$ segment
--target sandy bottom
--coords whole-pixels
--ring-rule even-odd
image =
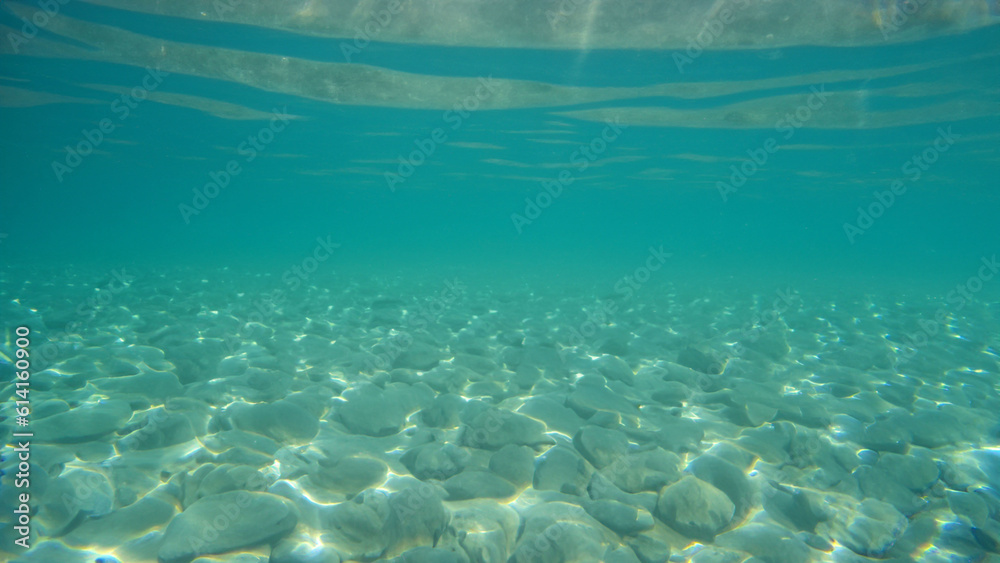
[[[1000,305],[984,291],[966,300],[935,293],[818,289],[763,284],[764,290],[699,283],[645,284],[629,292],[606,285],[550,288],[543,283],[505,283],[450,276],[286,279],[229,272],[142,272],[125,269],[93,273],[5,271],[2,283],[5,360],[0,363],[5,411],[0,559],[22,562],[211,562],[335,563],[341,561],[476,562],[624,562],[1000,561],[1000,335]],[[31,550],[14,549],[17,461],[14,416],[13,328],[31,326],[30,448]]]

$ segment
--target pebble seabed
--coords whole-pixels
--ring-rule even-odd
[[[290,288],[278,276],[165,272],[25,274],[4,273],[0,314],[8,334],[18,325],[32,326],[31,429],[31,549],[16,550],[13,508],[0,513],[1,559],[27,563],[132,562],[335,563],[342,561],[457,562],[621,562],[1000,561],[999,304],[981,294],[957,311],[941,295],[884,291],[713,288],[705,284],[648,284],[629,298],[611,291],[548,289],[542,284],[478,284],[460,276],[423,279],[319,277]],[[0,506],[15,507],[13,425],[5,420]],[[13,367],[6,362],[1,390],[5,406],[14,400]]]

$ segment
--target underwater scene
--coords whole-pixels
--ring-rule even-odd
[[[1000,1],[982,0],[3,0],[0,4],[0,526],[0,561],[16,563],[822,563],[1000,563]]]

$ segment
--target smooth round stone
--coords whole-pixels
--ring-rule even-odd
[[[114,492],[111,484],[103,474],[83,469],[73,469],[51,481],[42,500],[37,521],[44,526],[44,535],[58,537],[74,529],[81,522],[80,518],[97,517],[104,516],[112,512],[114,501]]]
[[[879,454],[873,450],[868,449],[864,449],[857,452],[858,459],[862,464],[867,465],[875,465],[879,458]]]
[[[552,490],[573,495],[582,495],[586,490],[592,471],[587,465],[584,459],[573,450],[567,447],[558,446],[550,449],[540,458],[535,470],[533,478],[533,487],[537,490]]]
[[[147,417],[145,425],[119,440],[118,445],[119,451],[132,450],[148,450],[162,448],[187,442],[195,438],[195,432],[188,418],[179,413],[168,413],[162,409],[156,409]]]
[[[322,487],[336,491],[351,496],[370,487],[380,484],[384,481],[388,471],[388,466],[380,460],[361,456],[344,457],[334,463],[328,465],[321,461],[319,471],[310,475],[311,479]]]
[[[476,377],[476,373],[467,368],[451,365],[439,365],[420,374],[417,380],[426,384],[439,393],[460,393],[464,394],[463,390],[471,377]]]
[[[58,414],[69,411],[70,407],[65,401],[57,399],[47,399],[45,400],[40,400],[33,405],[32,413],[33,419],[40,420]]]
[[[876,392],[881,398],[892,404],[906,408],[910,406],[914,401],[916,397],[916,391],[914,387],[897,383],[890,382],[877,387]]]
[[[603,386],[581,385],[582,378],[568,397],[566,405],[575,411],[580,417],[589,418],[599,411],[611,411],[635,417],[638,413],[637,408],[618,394]]]
[[[225,430],[202,438],[202,442],[206,447],[214,452],[222,452],[234,447],[243,447],[272,456],[281,447],[273,440],[260,434],[245,432],[238,430]]]
[[[768,515],[772,517],[776,522],[790,529],[813,532],[820,519],[818,512],[811,504],[808,496],[800,490],[772,483],[765,485],[763,506]]]
[[[828,494],[823,496],[822,506],[827,518],[817,526],[817,533],[834,540],[857,554],[868,557],[882,557],[906,531],[908,523],[907,518],[891,505],[879,500],[868,498],[859,503],[855,499],[841,495]]]
[[[771,420],[778,414],[778,408],[751,401],[742,406],[741,417],[752,427],[757,427]]]
[[[576,522],[556,522],[542,529],[532,532],[526,531],[521,537],[509,561],[519,563],[558,563],[570,561],[592,562],[601,560],[599,556],[604,553],[598,534],[591,528]]]
[[[599,469],[608,465],[623,457],[628,453],[628,438],[620,432],[594,426],[585,426],[578,431],[573,438],[573,443],[577,450],[595,467]]]
[[[197,487],[194,492],[193,500],[221,493],[238,490],[260,488],[263,480],[255,468],[247,466],[230,465],[226,464],[213,467],[210,463],[201,466],[198,470],[209,470],[205,473],[196,472],[197,478],[189,480],[185,485],[193,485],[197,480]]]
[[[637,493],[645,491],[659,492],[663,487],[678,480],[680,476],[679,466],[682,460],[675,454],[658,447],[652,449],[634,453],[619,458],[601,470],[604,475],[623,491],[630,493]]]
[[[361,502],[352,501],[342,502],[333,506],[320,508],[321,528],[324,532],[323,543],[334,548],[347,560],[374,560],[383,554],[389,544],[391,539],[384,529],[384,516],[388,510],[388,499],[384,496],[364,496]]]
[[[947,501],[952,512],[959,516],[964,516],[969,519],[973,526],[982,527],[985,523],[989,515],[989,508],[984,500],[977,494],[963,492],[947,491]]]
[[[737,442],[742,449],[752,452],[768,463],[779,464],[788,462],[790,458],[789,454],[792,440],[797,431],[795,425],[787,422],[779,422],[755,428],[751,428],[743,430]]]
[[[805,544],[814,549],[828,553],[833,550],[833,545],[823,537],[813,533],[804,532],[798,535],[798,536]]]
[[[369,436],[382,437],[393,435],[401,431],[407,417],[421,405],[430,401],[433,391],[425,386],[395,383],[387,385],[384,390],[372,384],[365,383],[343,393],[343,398],[347,400],[336,408],[337,416],[350,432]]]
[[[338,383],[329,386],[313,385],[301,391],[291,393],[285,396],[286,400],[304,409],[316,418],[320,418],[326,411],[331,399],[335,393],[340,394],[345,388]]]
[[[235,426],[239,429],[260,434],[271,438],[278,442],[300,442],[307,441],[315,437],[319,429],[318,420],[300,406],[286,400],[280,400],[273,403],[260,403],[256,404],[236,403],[226,409],[226,414],[230,416]]]
[[[420,486],[413,487],[396,492],[389,497],[387,509],[387,516],[382,527],[382,532],[390,541],[390,545],[432,545],[442,534],[448,525],[448,514],[436,490],[425,483]]]
[[[481,375],[488,376],[499,369],[498,364],[485,356],[463,353],[457,353],[454,357],[453,362],[454,364],[468,368]]]
[[[460,424],[459,412],[464,404],[464,400],[460,396],[453,394],[443,394],[436,397],[431,404],[420,411],[419,415],[419,419],[422,424],[429,427],[438,428],[453,428]]]
[[[667,487],[661,492],[656,508],[656,515],[669,526],[685,536],[701,541],[710,541],[733,520],[736,507],[726,494],[701,479],[690,475]]]
[[[700,455],[689,464],[688,469],[691,473],[725,493],[735,505],[735,518],[740,519],[746,514],[752,503],[754,491],[745,473],[733,464],[720,458],[710,455]]]
[[[246,372],[250,364],[245,354],[226,357],[219,362],[216,372],[218,377],[240,376]]]
[[[587,492],[590,498],[594,500],[614,500],[629,505],[643,508],[650,512],[655,512],[659,493],[647,492],[631,494],[625,492],[620,489],[600,472],[594,472],[588,485]]]
[[[629,365],[623,360],[615,356],[605,354],[595,361],[598,370],[602,375],[610,380],[615,380],[620,381],[628,385],[634,385],[634,373]]]
[[[125,361],[136,364],[140,362],[144,363],[153,369],[159,371],[168,371],[172,368],[172,364],[164,359],[164,351],[159,348],[149,346],[131,345],[119,352]]]
[[[129,463],[114,464],[109,472],[115,491],[116,504],[123,507],[130,505],[157,487],[161,485],[160,475],[150,475],[145,471]]]
[[[127,402],[120,400],[103,400],[99,403],[83,405],[69,411],[38,420],[32,420],[32,429],[38,441],[45,443],[79,443],[96,439],[115,431],[122,427],[132,415],[132,410]]]
[[[723,362],[709,354],[695,348],[687,347],[678,354],[677,360],[677,364],[683,366],[704,374],[715,375],[722,373]]]
[[[989,483],[994,490],[1000,490],[1000,452],[988,449],[973,450],[971,454]]]
[[[275,369],[266,369],[258,367],[251,367],[242,376],[231,376],[225,380],[225,385],[237,395],[250,402],[270,402],[284,397],[287,393],[292,381],[292,376]],[[317,414],[312,415],[318,419]]]
[[[163,563],[185,563],[201,555],[223,553],[274,541],[290,533],[297,526],[298,516],[297,511],[291,501],[268,493],[241,491],[233,491],[201,498],[176,517],[167,525],[157,558]]]
[[[152,528],[167,524],[175,512],[174,506],[154,495],[147,495],[133,504],[114,511],[100,518],[86,520],[77,528],[65,537],[66,541],[72,545],[87,545],[107,547],[119,546],[132,539],[142,535]]]
[[[756,557],[745,561],[749,562],[755,560],[765,563],[808,563],[813,560],[812,555],[812,550],[802,541],[783,528],[767,524],[751,523],[734,529],[718,536],[715,541],[715,546],[748,552]]]
[[[527,365],[519,365],[513,373],[507,370],[502,370],[507,374],[511,375],[506,378],[523,391],[528,392],[540,381],[542,375],[539,369],[533,366]]]
[[[517,489],[512,484],[490,472],[484,471],[465,471],[446,480],[443,485],[449,496],[447,500],[452,501],[466,500],[477,498],[490,498],[503,499],[511,497],[517,493]]]
[[[629,342],[633,337],[629,331],[622,330],[617,327],[603,327],[599,335],[595,342],[598,346],[598,352],[619,356],[626,356],[630,351]]]
[[[888,419],[874,422],[863,429],[860,439],[860,444],[867,448],[878,451],[887,451],[895,453],[904,453],[913,439],[913,433],[903,420]]]
[[[415,342],[405,349],[393,360],[393,368],[405,368],[420,371],[429,370],[437,366],[443,356],[441,351],[427,344],[420,342]]]
[[[433,442],[412,448],[402,455],[400,460],[415,477],[421,480],[433,479],[444,480],[461,472],[470,462],[471,456],[468,452],[450,443]]]
[[[950,489],[962,491],[975,487],[977,483],[986,482],[987,478],[982,472],[980,468],[973,463],[961,461],[957,462],[945,462],[941,464],[941,475],[940,480]]]
[[[241,447],[235,447],[227,450],[215,457],[215,461],[220,463],[238,465],[244,465],[262,468],[273,465],[274,459],[273,455],[264,454],[253,450]]]
[[[588,419],[588,423],[593,426],[603,427],[607,429],[616,430],[621,426],[621,416],[619,413],[607,411],[598,411]]]
[[[31,549],[16,558],[9,557],[6,551],[2,554],[7,562],[18,563],[94,563],[96,558],[94,552],[85,549],[69,547],[57,539],[53,540],[39,541],[32,536]],[[13,535],[9,536],[5,535],[4,540],[7,536],[13,538]]]
[[[164,402],[167,398],[181,395],[184,390],[176,375],[170,372],[159,372],[150,370],[140,374],[128,376],[94,379],[89,382],[105,394],[137,394],[156,402]]]
[[[518,412],[543,421],[549,430],[560,432],[569,436],[574,435],[586,422],[570,408],[548,396],[535,396],[526,400],[524,404],[519,408]]]
[[[499,401],[506,397],[507,390],[495,381],[482,381],[472,383],[466,387],[462,392],[463,395],[469,397],[488,397]]]
[[[779,320],[771,325],[756,338],[750,338],[746,340],[746,347],[754,351],[758,352],[775,361],[781,361],[791,350],[786,339],[786,334],[787,326]]]
[[[73,446],[73,452],[79,461],[87,463],[102,463],[115,456],[115,445],[102,441],[87,442],[89,443],[78,444]]]
[[[665,381],[660,383],[657,390],[652,394],[652,398],[664,405],[679,407],[683,405],[691,396],[692,392],[687,386],[680,382],[674,381]]]
[[[647,511],[612,500],[585,501],[583,505],[588,514],[612,530],[622,535],[634,535],[643,531],[653,528],[654,524],[652,515]]]
[[[527,485],[531,483],[534,470],[535,452],[526,446],[516,446],[512,444],[508,444],[490,456],[489,469],[494,473],[518,487]]]
[[[626,547],[617,547],[609,546],[601,558],[602,563],[640,563],[634,551]]]
[[[939,411],[920,411],[909,421],[908,428],[911,432],[913,444],[928,448],[938,448],[958,443],[964,440],[965,432],[962,425],[957,418],[947,413]]]
[[[833,396],[839,398],[848,398],[860,392],[860,388],[836,382],[832,382],[824,387],[824,390],[829,392]]]
[[[712,445],[705,453],[721,459],[733,465],[746,473],[750,471],[757,461],[757,457],[752,453],[734,445],[724,441],[720,441]],[[796,448],[794,439],[790,447],[795,455]]]
[[[546,427],[540,422],[529,417],[506,410],[497,408],[489,408],[477,414],[467,425],[464,429],[462,437],[462,444],[470,447],[495,450],[499,449],[508,444],[534,446],[553,443],[552,439],[545,434]]]
[[[631,548],[641,563],[665,563],[670,559],[671,550],[669,545],[646,534],[640,534],[633,538],[629,539],[628,544]]]
[[[452,504],[452,511],[448,529],[459,537],[459,543],[465,551],[477,560],[484,561],[507,561],[516,540],[520,523],[520,518],[515,510],[507,504],[488,500],[475,500]]]
[[[676,417],[673,419],[665,420],[661,429],[655,433],[656,443],[664,449],[678,453],[698,452],[701,448],[701,442],[704,437],[704,431],[698,421],[685,418]]]
[[[917,513],[926,506],[926,501],[902,485],[900,483],[896,476],[878,467],[860,466],[853,474],[863,494],[868,497],[888,502],[905,514],[910,515]]]
[[[882,454],[876,466],[886,471],[899,484],[914,492],[919,493],[931,488],[940,476],[940,471],[933,459],[926,455],[918,455],[914,448],[906,455],[887,453]]]
[[[994,554],[1000,554],[1000,539],[996,536],[982,529],[974,527],[970,529],[970,533],[973,537],[978,545],[984,550]]]

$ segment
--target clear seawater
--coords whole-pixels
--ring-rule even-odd
[[[146,561],[447,561],[1000,561],[1000,194],[1000,11],[992,2],[831,2],[810,10],[783,2],[731,2],[734,18],[703,51],[687,44],[711,15],[686,27],[659,20],[653,3],[568,2],[567,23],[538,22],[542,8],[478,10],[479,2],[407,3],[383,23],[378,15],[389,3],[314,2],[210,4],[106,1],[62,3],[31,38],[23,30],[41,5],[17,1],[0,7],[0,313],[1,559],[21,562]],[[30,329],[31,385],[17,387],[18,326]],[[18,436],[31,430],[30,486],[16,485]],[[30,550],[16,545],[21,492],[30,493]],[[729,3],[690,1],[676,9],[714,15]],[[30,389],[28,425],[17,424],[17,389]],[[351,22],[375,30],[361,42]]]

